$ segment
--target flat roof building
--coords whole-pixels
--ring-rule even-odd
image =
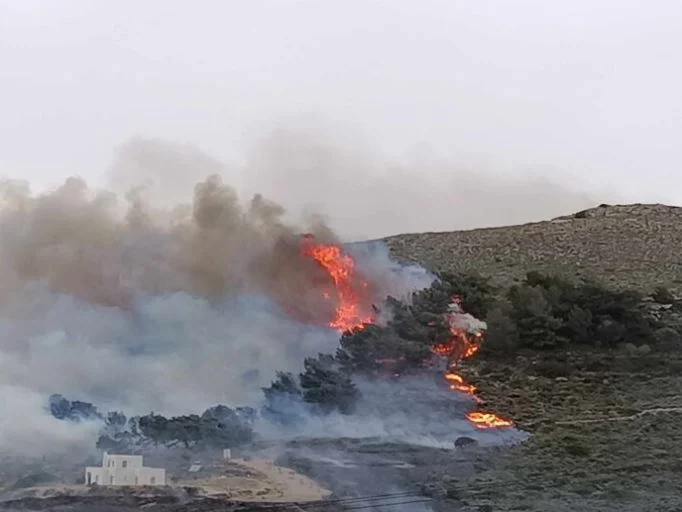
[[[124,486],[162,486],[166,484],[166,473],[164,468],[143,467],[143,456],[139,455],[115,455],[104,452],[101,467],[85,467],[85,479],[86,485]]]

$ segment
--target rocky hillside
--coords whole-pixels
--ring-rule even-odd
[[[612,286],[633,287],[645,292],[663,285],[680,294],[682,289],[682,208],[656,204],[634,204],[630,205],[603,205],[553,220],[514,226],[438,233],[403,234],[384,239],[398,258],[417,262],[435,270],[475,272],[492,277],[495,283],[506,287],[532,270],[597,278]]]

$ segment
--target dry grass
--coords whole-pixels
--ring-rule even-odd
[[[232,459],[226,465],[226,469],[223,474],[177,482],[177,485],[189,486],[201,488],[207,494],[227,495],[233,499],[246,502],[294,502],[317,501],[329,496],[330,491],[324,489],[311,479],[292,470],[275,465],[272,460],[264,459]],[[240,471],[231,472],[229,468],[235,468]]]

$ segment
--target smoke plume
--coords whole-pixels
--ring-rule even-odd
[[[391,168],[367,145],[342,142],[329,134],[298,129],[276,131],[255,145],[240,164],[223,164],[193,146],[137,138],[118,148],[106,189],[92,188],[80,177],[70,177],[53,190],[35,195],[27,183],[7,180],[0,184],[0,438],[0,449],[42,452],[54,447],[91,446],[98,426],[85,423],[69,430],[43,410],[48,396],[54,393],[96,404],[104,410],[120,409],[129,414],[187,414],[216,404],[241,405],[255,404],[278,370],[298,372],[305,357],[335,351],[339,335],[325,326],[333,311],[320,298],[329,285],[329,275],[300,249],[301,234],[312,234],[320,244],[420,229],[449,229],[490,223],[503,213],[497,200],[523,205],[520,216],[556,214],[588,204],[588,199],[549,183],[523,180],[516,184],[467,173],[433,161],[424,164],[443,180],[422,179],[409,164]],[[389,295],[402,299],[434,279],[426,270],[394,263],[381,243],[347,244],[377,303]],[[400,411],[378,422],[369,414],[355,418],[356,425],[338,425],[346,434],[353,429],[405,438],[415,431]],[[331,432],[329,425],[310,423],[308,429]],[[343,234],[337,235],[324,221],[330,216]],[[369,410],[375,409],[376,393],[368,393]],[[246,199],[227,183],[238,183]],[[289,212],[270,196],[294,207]]]
[[[173,144],[162,140],[136,138],[119,147],[109,180],[110,186],[122,194],[133,187],[143,187],[156,204],[176,204],[189,199],[188,193],[195,182],[215,173],[251,194],[260,193],[286,206],[289,218],[302,219],[309,223],[327,218],[343,241],[373,239],[405,232],[445,231],[515,224],[543,220],[571,213],[603,203],[622,201],[613,191],[586,192],[554,168],[534,168],[525,173],[515,169],[510,174],[467,156],[460,159],[443,158],[424,150],[404,158],[392,158],[386,155],[371,141],[320,121],[307,119],[286,121],[271,131],[252,137],[234,161],[226,164],[208,156],[190,144]]]
[[[235,190],[214,174],[194,185],[190,203],[173,205],[154,203],[144,185],[131,187],[127,194],[91,189],[81,178],[71,177],[53,191],[34,195],[25,183],[5,181],[0,188],[0,410],[0,450],[40,452],[71,447],[73,443],[92,446],[97,425],[83,424],[74,430],[50,417],[43,407],[52,392],[94,403],[104,410],[120,409],[129,414],[161,413],[170,415],[196,412],[216,403],[247,404],[261,400],[261,387],[267,385],[278,370],[299,371],[305,357],[335,350],[339,335],[325,326],[332,311],[319,300],[330,279],[316,262],[300,253],[301,234],[312,234],[320,244],[337,242],[335,234],[316,217],[299,225],[290,224],[282,207],[258,194],[242,203]],[[399,296],[429,284],[433,277],[422,271],[408,271],[391,263],[385,249],[354,247],[360,271],[369,273],[377,298],[391,294]]]
[[[248,189],[261,192],[300,211],[314,211],[332,220],[335,229],[343,239],[371,239],[408,232],[448,231],[524,223],[543,220],[575,212],[602,203],[620,201],[612,192],[588,192],[572,185],[571,179],[554,168],[534,168],[527,171],[491,168],[483,161],[472,157],[444,158],[424,149],[404,158],[389,158],[371,141],[316,120],[288,121],[264,137],[255,138],[242,166],[233,166],[229,172],[239,175]]]

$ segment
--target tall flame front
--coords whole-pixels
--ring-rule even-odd
[[[341,332],[363,328],[364,325],[373,323],[374,319],[371,313],[371,306],[366,305],[363,300],[363,293],[368,287],[367,281],[360,279],[355,272],[355,263],[352,257],[342,251],[339,246],[330,244],[318,244],[312,236],[308,235],[302,238],[301,250],[304,255],[313,259],[326,271],[333,283],[336,291],[337,301],[334,318],[329,322],[329,326]],[[325,295],[326,300],[332,299],[329,295]]]
[[[320,244],[310,235],[303,237],[301,244],[302,254],[316,261],[327,273],[334,285],[337,303],[333,319],[327,324],[340,332],[361,329],[375,320],[370,306],[364,302],[368,283],[355,274],[355,262],[351,256],[343,252],[339,246],[330,244]],[[450,333],[450,338],[431,347],[433,353],[438,356],[447,358],[447,369],[443,376],[451,389],[469,395],[479,404],[480,400],[475,394],[476,388],[465,381],[455,370],[459,362],[476,354],[480,348],[483,337],[484,324],[465,312],[462,307],[462,301],[458,296],[454,296],[446,317]],[[485,429],[514,426],[512,422],[491,413],[475,410],[467,413],[466,417],[476,428]],[[325,293],[325,300],[332,300],[329,295]]]

